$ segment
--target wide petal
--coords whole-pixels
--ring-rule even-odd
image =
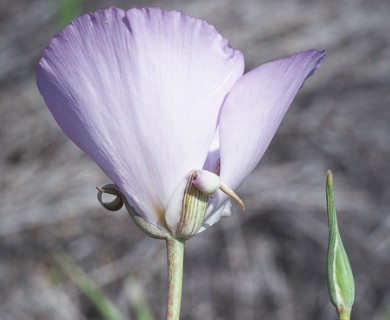
[[[324,57],[324,51],[309,50],[289,57],[264,64],[243,76],[232,89],[225,102],[222,110],[220,122],[220,175],[223,182],[233,189],[237,188],[253,170],[261,159],[297,92],[307,78],[318,68],[320,60]]]
[[[224,98],[243,71],[243,59],[241,53],[232,49],[227,42],[212,26],[201,20],[187,16],[181,12],[156,9],[133,9],[128,11],[113,8],[82,16],[75,20],[61,33],[52,39],[37,67],[37,81],[38,87],[55,119],[66,134],[97,163],[121,190],[138,213],[157,225],[164,225],[163,214],[169,199],[177,184],[190,170],[202,168],[217,125],[217,117]]]
[[[212,157],[209,154],[209,158],[220,158],[219,162],[221,181],[234,190],[241,184],[254,169],[263,155],[297,92],[304,82],[319,66],[319,62],[325,56],[325,51],[309,50],[286,58],[267,63],[244,75],[236,84],[226,99],[221,113],[219,130],[216,134],[220,141],[219,150],[213,150]],[[226,201],[227,196],[221,192],[216,192],[210,202],[206,217],[210,222],[206,225],[210,225],[219,220],[219,211]]]

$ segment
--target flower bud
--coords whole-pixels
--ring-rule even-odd
[[[329,231],[328,261],[327,270],[328,289],[331,302],[335,306],[341,320],[342,319],[349,319],[350,312],[354,301],[355,289],[354,280],[350,263],[342,242],[338,228],[336,211],[333,196],[333,186],[332,175],[329,170],[327,174],[326,189],[327,209],[328,213]]]

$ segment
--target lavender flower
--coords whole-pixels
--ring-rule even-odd
[[[188,237],[207,228],[224,216],[230,215],[230,200],[224,191],[238,200],[234,192],[258,164],[295,95],[305,80],[315,71],[324,55],[322,51],[308,50],[286,58],[267,63],[244,75],[244,56],[236,50],[207,22],[186,15],[181,12],[156,9],[133,9],[126,12],[116,7],[79,17],[50,41],[37,67],[37,85],[48,107],[59,125],[68,137],[96,162],[114,183],[137,216],[166,235],[180,235],[187,204],[185,196],[194,193],[193,186],[206,196],[197,204],[202,212],[199,222],[191,226]]]

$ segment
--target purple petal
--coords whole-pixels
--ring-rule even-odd
[[[37,81],[38,87],[55,119],[66,134],[85,152],[94,160],[122,191],[136,211],[157,225],[164,225],[163,215],[170,197],[177,184],[190,170],[202,168],[217,125],[217,117],[223,100],[235,82],[241,77],[243,70],[243,59],[241,53],[232,49],[216,30],[204,21],[187,16],[180,12],[155,9],[135,9],[127,11],[111,8],[78,18],[61,33],[52,39],[37,67]]]
[[[267,63],[244,75],[235,85],[225,101],[222,111],[220,122],[220,175],[222,181],[234,190],[241,184],[254,169],[263,155],[297,92],[305,80],[318,68],[320,60],[324,57],[324,51],[309,50],[286,58]]]

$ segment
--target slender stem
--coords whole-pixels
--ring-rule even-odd
[[[183,269],[184,245],[184,240],[180,240],[173,238],[167,238],[166,241],[167,249],[168,271],[168,296],[167,307],[166,320],[179,320],[180,314],[181,301],[182,291]]]
[[[338,308],[337,309],[339,320],[350,320],[351,310],[351,308],[340,308],[342,307]]]

